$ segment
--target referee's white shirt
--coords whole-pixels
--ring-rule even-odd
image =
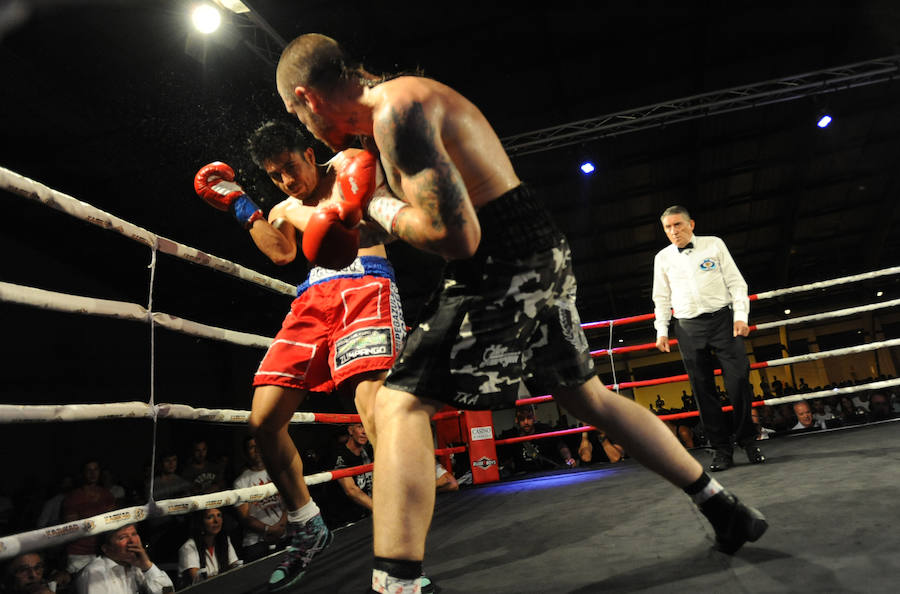
[[[714,312],[730,305],[733,310],[733,321],[748,322],[749,304],[747,285],[731,256],[724,242],[718,237],[693,235],[690,241],[694,245],[680,253],[674,244],[670,244],[655,255],[652,298],[655,305],[655,326],[658,337],[668,336],[668,326],[674,308],[674,316],[679,319],[690,319],[702,314]]]

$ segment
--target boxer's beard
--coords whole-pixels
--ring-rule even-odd
[[[341,134],[336,126],[331,123],[323,117],[314,113],[310,113],[310,120],[308,128],[315,136],[333,151],[338,152],[351,147],[355,139],[354,135]]]

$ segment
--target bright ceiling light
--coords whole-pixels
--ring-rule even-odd
[[[882,292],[884,291],[877,291],[876,296],[877,297],[882,297],[884,293]]]
[[[580,167],[581,171],[585,174],[591,174],[594,170],[595,172],[595,167],[591,162],[587,161],[582,163]]]
[[[824,129],[832,122],[832,118],[829,114],[825,114],[821,116],[816,125],[820,128]]]
[[[209,34],[217,30],[221,23],[221,15],[218,9],[209,4],[200,4],[193,9],[192,17],[192,21],[196,29],[203,34]]]
[[[784,312],[785,315],[789,315],[791,312],[791,310],[789,309],[785,309]]]

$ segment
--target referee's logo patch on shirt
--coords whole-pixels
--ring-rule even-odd
[[[701,262],[699,266],[701,271],[709,272],[714,270],[717,268],[717,264],[714,260],[710,258],[706,258]]]

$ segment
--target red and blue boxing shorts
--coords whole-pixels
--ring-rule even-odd
[[[254,376],[253,386],[271,385],[327,393],[339,387],[345,380],[359,374],[390,369],[403,344],[406,333],[393,267],[386,259],[374,256],[360,256],[349,266],[340,270],[332,270],[318,267],[311,270],[306,281],[298,287],[298,295]]]

